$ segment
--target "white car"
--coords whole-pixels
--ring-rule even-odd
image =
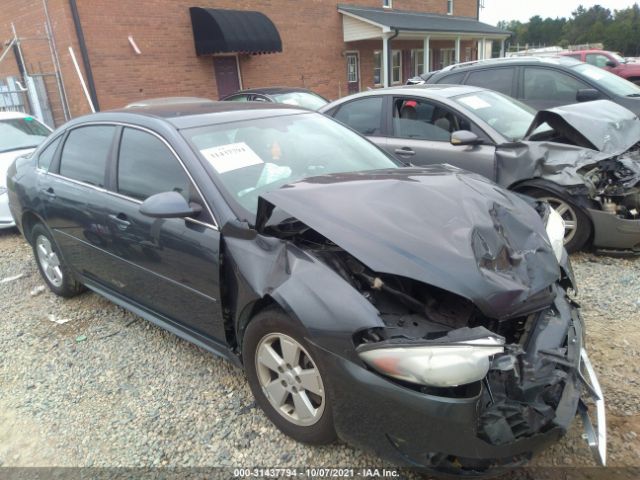
[[[17,157],[31,152],[51,133],[51,129],[30,115],[18,112],[0,112],[0,229],[14,227],[15,223],[9,209],[6,182],[6,174],[9,167]]]

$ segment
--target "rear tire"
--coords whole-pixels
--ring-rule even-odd
[[[592,236],[592,225],[588,216],[584,210],[565,198],[557,194],[545,190],[533,189],[523,191],[523,193],[539,200],[545,201],[561,215],[566,224],[564,245],[568,253],[573,253],[581,250]]]
[[[59,296],[69,298],[77,295],[84,290],[83,285],[76,281],[74,276],[69,267],[67,266],[59,252],[59,249],[48,229],[43,224],[36,224],[31,231],[30,236],[33,250],[37,266],[45,282],[51,291]]]
[[[282,432],[298,441],[311,444],[327,444],[336,440],[330,396],[327,388],[328,376],[322,365],[320,355],[304,338],[304,330],[279,308],[268,308],[257,315],[248,325],[243,340],[243,360],[247,379],[257,403],[268,417]]]

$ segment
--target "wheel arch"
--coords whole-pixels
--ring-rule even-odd
[[[23,235],[27,241],[30,245],[34,242],[31,236],[32,231],[35,225],[39,223],[43,224],[47,228],[45,223],[43,219],[32,210],[28,210],[22,213],[21,222],[22,227]]]

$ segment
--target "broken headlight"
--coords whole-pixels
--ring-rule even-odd
[[[359,352],[359,356],[371,367],[380,373],[405,382],[436,387],[453,387],[470,383],[481,380],[487,375],[491,362],[489,357],[504,352],[504,340],[496,337],[487,337],[468,341],[461,343],[455,343],[415,346],[389,346],[371,349]]]
[[[564,248],[565,226],[563,218],[551,207],[547,219],[546,228],[546,232],[550,241],[553,251],[559,263],[561,261]]]

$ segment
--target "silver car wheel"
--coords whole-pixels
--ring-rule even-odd
[[[564,243],[565,245],[573,239],[577,231],[578,225],[578,220],[577,215],[573,207],[567,203],[555,197],[543,197],[538,200],[546,201],[563,219],[565,224],[565,230]]]
[[[325,390],[320,373],[315,363],[305,348],[294,339],[286,335],[278,333],[274,333],[263,337],[256,348],[255,363],[257,375],[263,392],[273,408],[286,419],[295,425],[304,426],[309,426],[318,422],[322,416],[325,406]]]
[[[36,250],[39,263],[45,276],[50,283],[56,287],[61,287],[63,283],[63,275],[60,264],[60,261],[57,255],[53,250],[50,240],[45,235],[39,235],[36,240]]]

